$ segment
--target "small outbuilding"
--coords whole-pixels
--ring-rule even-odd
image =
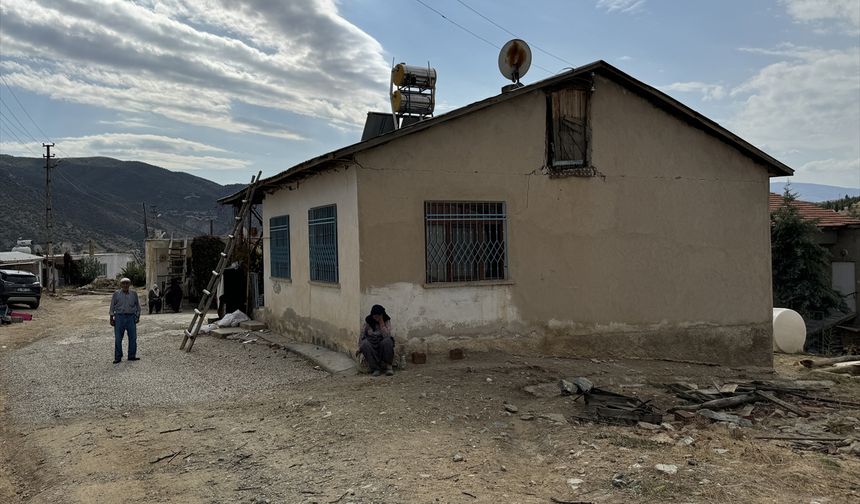
[[[44,257],[20,251],[11,251],[9,252],[0,252],[0,269],[12,269],[32,273],[41,279],[42,276],[42,264]]]
[[[443,352],[452,347],[564,356],[664,358],[738,365],[772,364],[772,310],[768,207],[769,177],[791,175],[793,170],[704,116],[603,61],[599,61],[314,158],[261,181],[256,201],[261,204],[264,224],[264,315],[270,328],[352,354],[364,316],[373,304],[383,304],[393,319],[398,349]],[[220,201],[230,204],[243,198],[241,192]]]

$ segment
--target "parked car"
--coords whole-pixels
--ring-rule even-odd
[[[27,304],[32,308],[38,308],[40,301],[42,288],[37,276],[29,272],[16,270],[6,270],[0,270],[0,304],[19,303]]]

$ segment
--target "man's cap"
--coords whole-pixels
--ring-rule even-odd
[[[120,280],[121,285],[123,283],[131,283],[131,280],[129,278],[125,277]]]

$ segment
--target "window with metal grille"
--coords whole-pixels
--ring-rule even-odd
[[[506,209],[505,202],[425,202],[426,260],[426,279],[428,283],[441,282],[464,282],[488,280],[507,280]]]
[[[548,104],[549,136],[549,164],[551,168],[563,170],[583,167],[587,165],[588,144],[588,98],[587,91],[578,89],[560,89],[549,94],[547,100]]]
[[[308,213],[309,239],[310,280],[329,283],[338,283],[337,219],[336,204],[309,209]]]
[[[282,278],[291,279],[290,246],[290,224],[289,215],[284,215],[270,218],[269,232],[270,236],[270,250],[271,276],[277,278]]]

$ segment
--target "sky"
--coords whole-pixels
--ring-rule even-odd
[[[41,142],[54,141],[57,157],[103,156],[142,161],[223,183],[246,182],[260,169],[268,177],[312,157],[359,141],[367,111],[386,111],[391,62],[433,66],[438,71],[437,114],[498,94],[506,82],[496,67],[499,47],[515,35],[531,44],[534,63],[522,82],[532,83],[562,71],[602,59],[697,110],[795,169],[794,181],[860,188],[860,0],[732,0],[710,1],[664,0],[163,0],[0,0],[0,153],[24,156],[42,156]]]

